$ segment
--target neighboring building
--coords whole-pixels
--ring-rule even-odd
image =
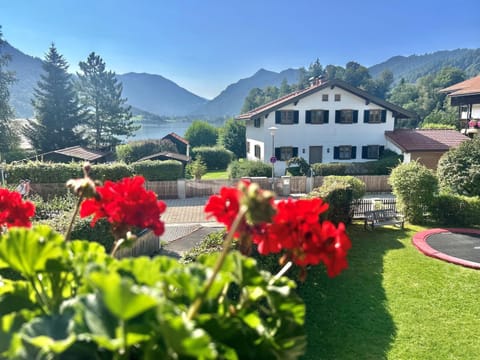
[[[275,168],[276,175],[283,175],[286,168],[286,160],[296,156],[303,157],[308,163],[357,162],[378,159],[386,145],[385,131],[393,131],[396,118],[414,118],[415,114],[395,105],[373,96],[340,80],[317,81],[308,88],[292,93],[236,117],[237,120],[246,120],[247,159],[269,162],[273,155],[276,159]],[[270,127],[277,128],[272,136]]]
[[[184,155],[189,156],[189,144],[188,140],[187,140],[173,132],[163,137],[162,139],[167,139],[171,141],[176,145],[178,153]]]
[[[182,154],[169,152],[162,152],[154,154],[142,158],[137,161],[152,160],[175,160],[180,161],[183,165],[184,166],[190,161],[190,157]]]
[[[102,163],[108,161],[108,156],[112,153],[106,152],[102,152],[97,150],[93,150],[80,146],[75,146],[67,148],[52,151],[42,154],[36,156],[35,158],[44,161],[61,162],[66,163],[74,161],[88,161],[93,164],[96,163]]]
[[[440,157],[449,149],[458,147],[462,142],[470,139],[456,130],[422,130],[401,129],[397,130],[384,132],[387,142],[387,148],[399,153],[403,154],[405,163],[415,160],[421,163],[431,169],[436,169]]]
[[[453,85],[439,91],[447,94],[451,101],[451,106],[458,106],[458,115],[462,132],[467,135],[472,136],[480,133],[480,76],[475,77]]]

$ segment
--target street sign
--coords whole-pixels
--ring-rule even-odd
[[[274,156],[273,155],[270,159],[270,161],[273,165],[277,160],[278,159]]]

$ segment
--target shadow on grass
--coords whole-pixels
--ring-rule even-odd
[[[385,359],[397,332],[395,326],[387,308],[386,296],[382,285],[383,277],[383,258],[388,251],[403,248],[403,244],[398,240],[407,236],[407,232],[396,229],[382,228],[371,231],[364,231],[362,226],[355,224],[349,227],[348,232],[352,242],[352,247],[348,256],[349,268],[336,278],[329,279],[322,266],[312,268],[305,283],[299,286],[299,292],[306,304],[307,309],[306,318],[306,328],[308,339],[307,351],[303,359]]]

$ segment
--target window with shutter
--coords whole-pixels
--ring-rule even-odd
[[[306,123],[317,124],[323,124],[328,123],[328,110],[310,110],[306,112]]]
[[[351,159],[356,157],[356,147],[353,147],[349,145],[344,145],[334,148],[334,157],[335,159],[346,160]],[[338,157],[335,157],[335,151],[338,151]]]
[[[276,119],[276,123],[279,124],[298,124],[299,120],[299,112],[294,110],[284,110],[280,111],[276,111],[275,117]]]
[[[356,110],[336,110],[336,115],[335,117],[336,123],[345,124],[350,124],[358,122],[358,111]]]
[[[362,158],[365,159],[378,159],[383,151],[384,146],[374,145],[370,145],[366,146],[362,146]]]
[[[275,155],[278,160],[282,161],[286,161],[293,157],[298,156],[298,147],[279,147],[275,149]]]
[[[376,109],[372,110],[365,110],[364,113],[364,122],[367,123],[379,123],[386,122],[386,110]]]

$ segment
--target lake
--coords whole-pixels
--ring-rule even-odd
[[[189,122],[176,122],[154,123],[148,123],[142,122],[139,130],[135,132],[135,137],[127,139],[129,141],[134,140],[157,139],[161,139],[166,135],[173,132],[183,137],[187,129],[191,123]]]

